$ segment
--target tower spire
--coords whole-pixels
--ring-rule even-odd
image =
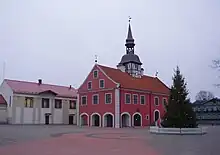
[[[129,15],[129,18],[128,23],[129,21],[128,32],[126,42],[125,47],[126,45],[126,53],[128,54],[131,53],[129,54],[134,54],[134,45],[135,47],[134,40],[132,34],[131,26],[130,21],[131,23],[131,18]]]

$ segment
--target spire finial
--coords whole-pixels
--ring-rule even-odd
[[[130,24],[132,18],[129,16],[128,18],[130,19],[128,20]]]
[[[97,58],[98,60],[98,56],[96,55],[95,55],[95,63],[99,62],[98,61]]]
[[[156,78],[158,75],[158,71],[156,71],[155,76]]]

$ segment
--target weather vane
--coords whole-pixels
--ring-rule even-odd
[[[129,16],[129,21],[128,19],[129,22],[129,24],[132,18]]]
[[[156,71],[155,76],[156,78],[158,75],[158,71]]]
[[[97,59],[98,59],[96,54],[95,56],[95,63],[99,62],[98,61]]]

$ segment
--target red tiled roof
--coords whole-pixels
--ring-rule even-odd
[[[6,104],[6,102],[3,96],[0,94],[0,104]]]
[[[144,75],[140,78],[135,78],[131,76],[127,73],[121,71],[121,70],[101,65],[98,65],[110,78],[121,85],[121,87],[126,88],[128,88],[138,90],[143,90],[150,91],[156,93],[160,93],[169,94],[169,88],[161,81],[157,78]]]
[[[5,79],[6,83],[10,86],[13,91],[17,93],[30,94],[38,94],[44,92],[51,91],[58,95],[56,96],[65,97],[76,97],[77,95],[77,90],[73,88],[71,88],[64,86],[53,85],[49,84],[45,84],[43,83],[39,85],[39,84],[35,82],[31,82],[23,81],[13,80]]]

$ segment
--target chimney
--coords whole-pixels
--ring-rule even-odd
[[[70,89],[73,87],[70,85],[69,88]]]
[[[145,75],[144,74],[144,70],[145,69],[141,68],[141,76]]]
[[[38,79],[38,84],[41,85],[42,83],[42,79]]]

